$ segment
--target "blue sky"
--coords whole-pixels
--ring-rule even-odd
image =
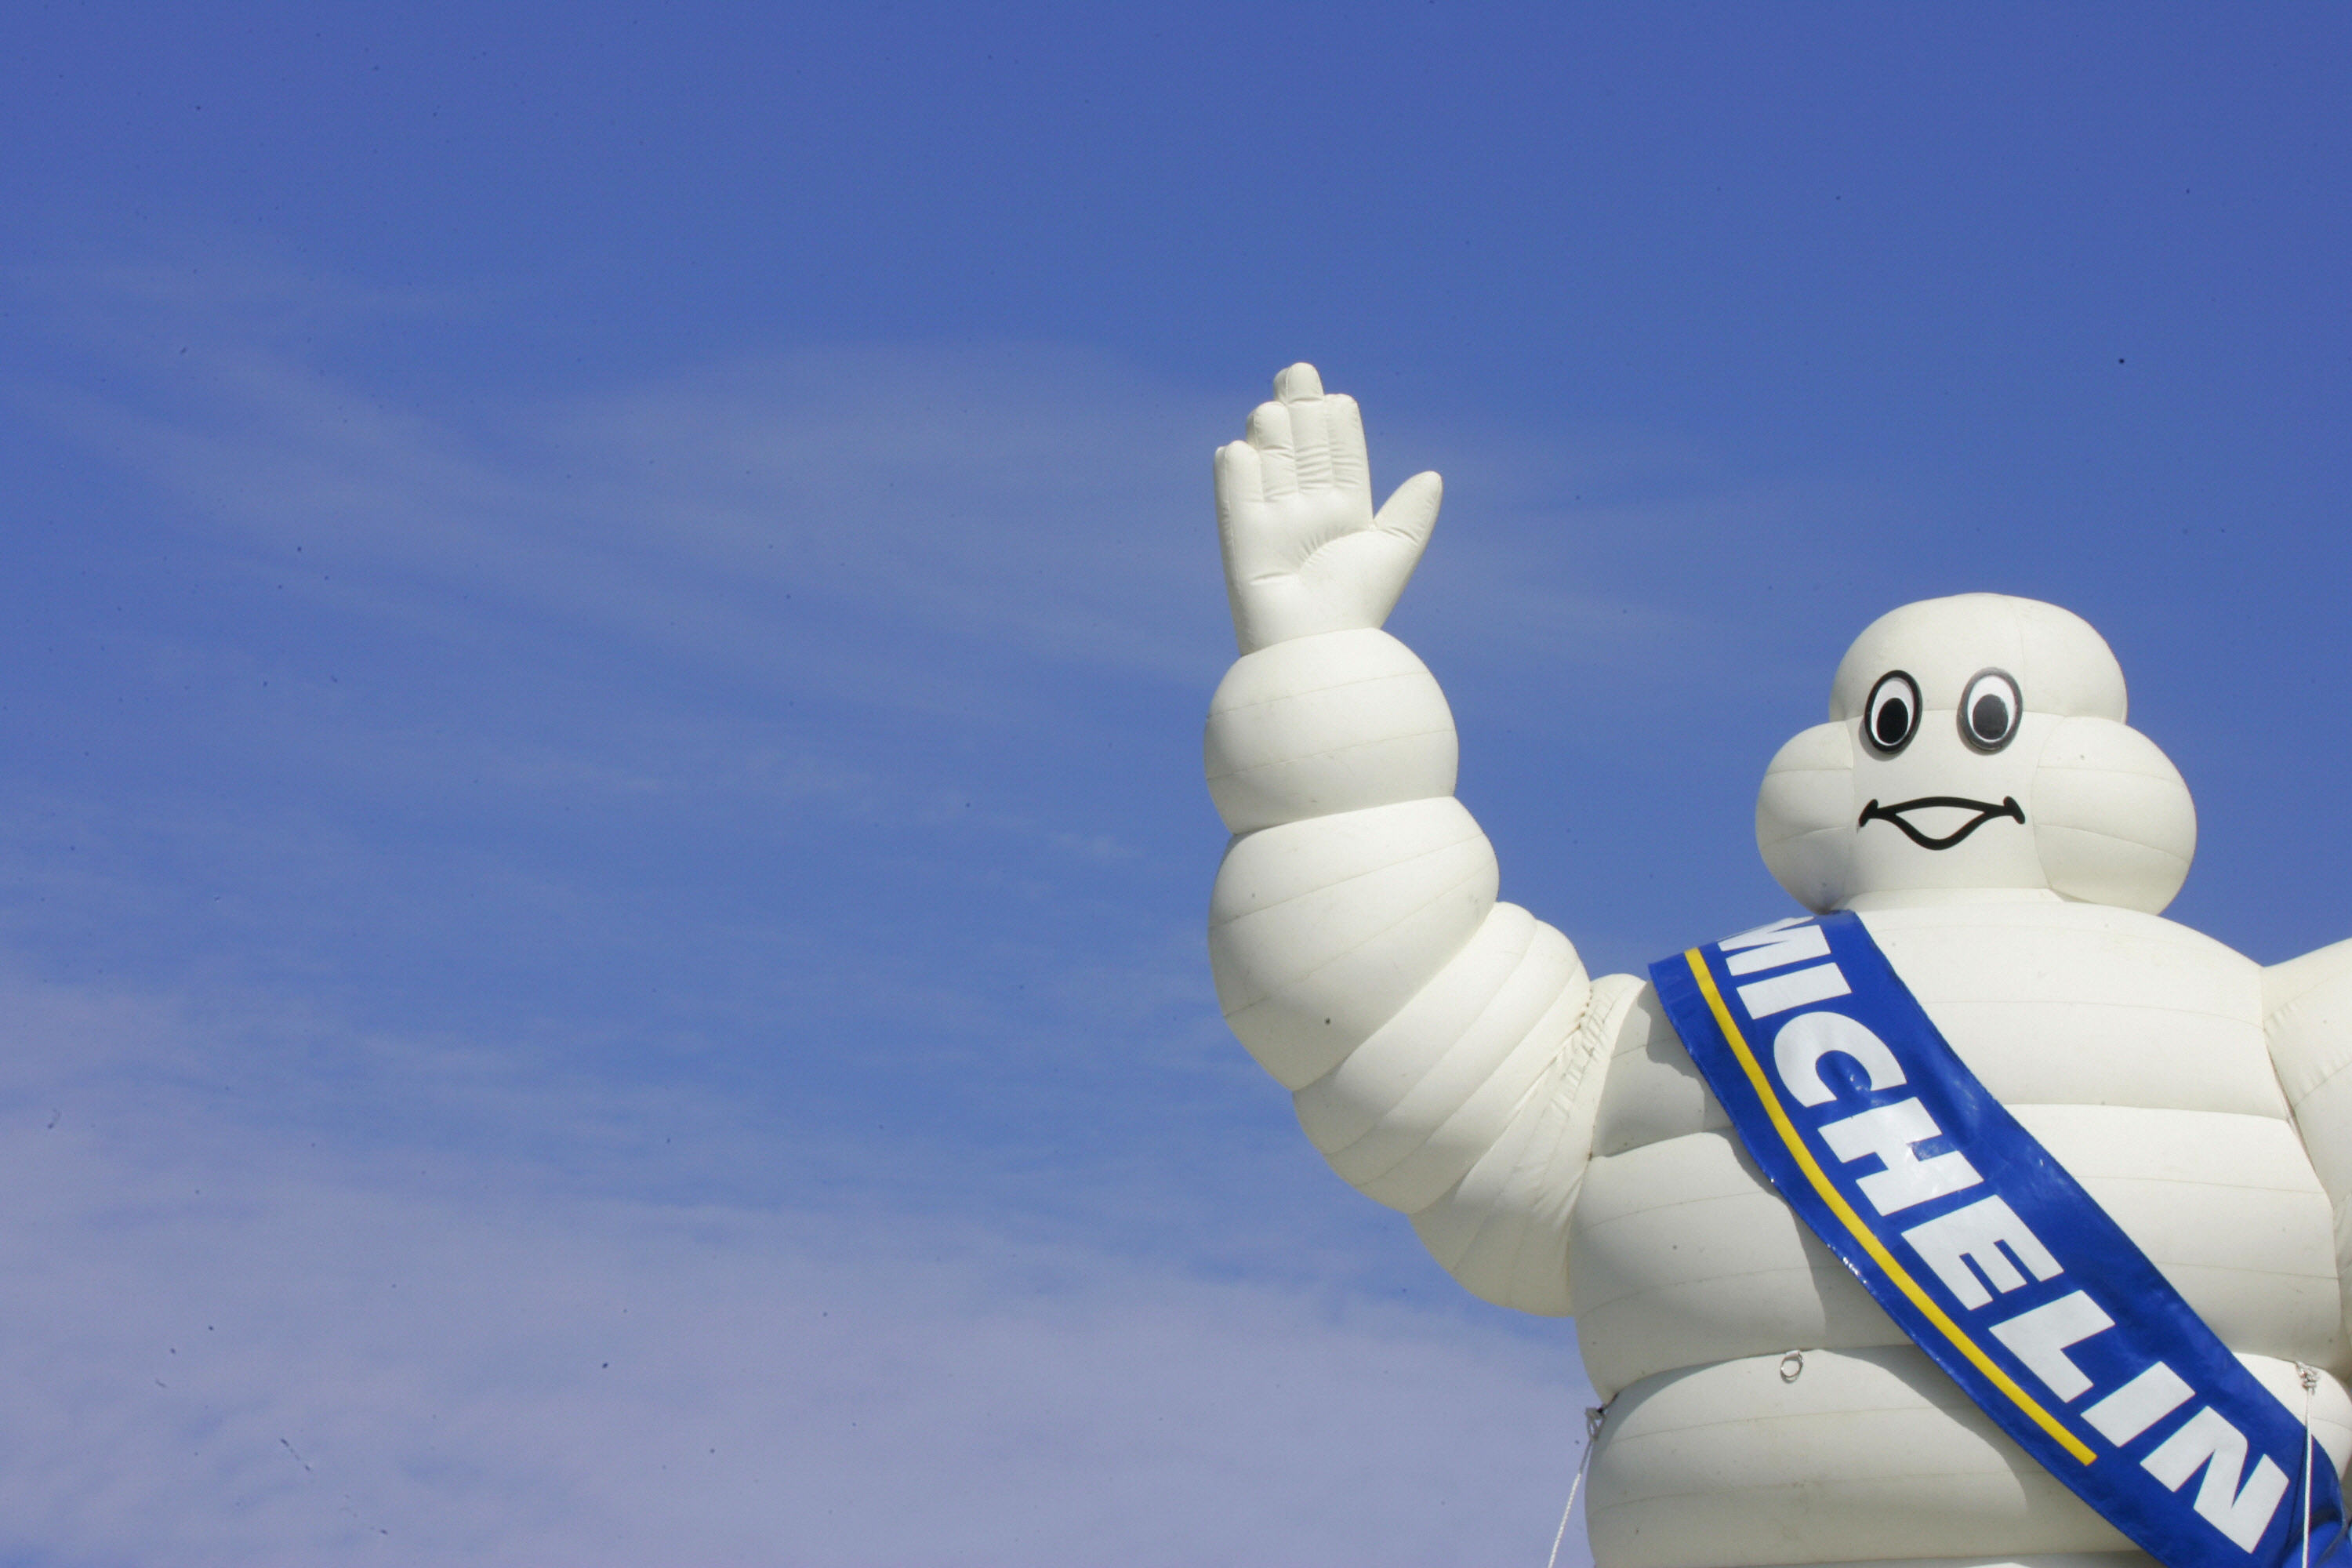
[[[1836,655],[1870,617],[1911,597],[1989,587],[2055,600],[2099,625],[2200,805],[2201,856],[2174,915],[2269,962],[2352,933],[2346,432],[2352,402],[2352,20],[2327,6],[950,7],[72,7],[21,5],[0,76],[0,468],[10,490],[0,637],[0,1563],[1539,1563],[1582,1432],[1572,1329],[1482,1309],[1324,1169],[1215,1016],[1199,928],[1222,836],[1199,782],[1199,715],[1230,654],[1207,459],[1293,359],[1364,401],[1378,483],[1442,468],[1447,510],[1394,624],[1445,679],[1465,733],[1464,794],[1501,849],[1506,888],[1612,969],[1786,910],[1751,840],[1753,786],[1778,742],[1819,717]]]

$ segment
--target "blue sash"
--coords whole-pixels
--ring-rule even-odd
[[[1904,984],[1855,915],[1779,921],[1651,966],[1664,1009],[1750,1153],[1788,1202],[1909,1336],[2018,1444],[2133,1542],[2171,1568],[2297,1568],[2302,1562],[2352,1568],[2335,1468],[2285,1406],[2258,1384],[2103,1209],[1972,1076]]]

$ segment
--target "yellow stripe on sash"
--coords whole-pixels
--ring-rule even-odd
[[[1888,1277],[1935,1326],[2016,1405],[2082,1463],[2094,1463],[2095,1453],[2023,1390],[1969,1337],[1916,1283],[1833,1185],[1800,1137],[1732,1016],[1698,949],[1693,948],[1684,955],[1722,1032],[1738,1059],[1779,1134],[1824,1203],[1833,1211]]]

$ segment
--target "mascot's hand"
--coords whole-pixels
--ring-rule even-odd
[[[1214,458],[1218,515],[1226,579],[1240,648],[1245,654],[1285,640],[1337,630],[1379,627],[1393,606],[1423,552],[1438,513],[1443,483],[1433,471],[1407,479],[1375,515],[1361,417],[1352,397],[1325,394],[1315,368],[1299,363],[1276,377],[1276,400],[1259,405],[1249,420],[1246,439],[1221,447]]]

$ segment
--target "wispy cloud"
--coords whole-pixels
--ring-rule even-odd
[[[25,1043],[0,1077],[0,1170],[23,1195],[5,1361],[31,1393],[0,1446],[0,1545],[36,1561],[310,1562],[366,1552],[449,1562],[1418,1562],[1541,1552],[1572,1461],[1582,1390],[1565,1327],[1513,1322],[1461,1297],[1391,1216],[1341,1189],[1216,1019],[1200,943],[1201,904],[1221,836],[1197,786],[1199,705],[1231,651],[1206,506],[1206,455],[1244,412],[1073,350],[1012,344],[774,355],[559,394],[398,390],[383,342],[466,303],[390,298],[231,256],[200,271],[50,281],[65,351],[8,384],[27,425],[108,479],[121,504],[42,580],[59,598],[35,745],[0,768],[5,995]],[[1636,438],[1526,453],[1526,433],[1398,429],[1392,446],[1484,476],[1409,603],[1414,637],[1482,667],[1466,705],[1696,661],[1730,633],[1647,600],[1570,523],[1723,531],[1786,502],[1681,495]]]
[[[1211,411],[1079,351],[1015,344],[924,355],[892,349],[803,354],[455,416],[397,405],[252,321],[256,311],[360,314],[373,301],[278,274],[279,304],[250,268],[224,265],[216,293],[137,291],[112,302],[144,329],[114,332],[107,388],[22,382],[18,399],[257,549],[290,588],[374,614],[466,618],[498,602],[658,647],[711,656],[786,688],[837,681],[864,699],[933,707],[959,700],[958,669],[924,658],[940,639],[1000,644],[1052,658],[1195,680],[1223,643],[1213,539],[1198,523]]]
[[[1581,1390],[1568,1346],[1466,1324],[1456,1310],[1367,1302],[1249,1279],[1219,1280],[1018,1230],[856,1203],[760,1206],[588,1195],[529,1156],[415,1142],[362,1150],[307,1137],[299,1117],[257,1116],[220,1088],[204,1029],[169,1005],[17,981],[5,987],[16,1066],[0,1101],[0,1177],[12,1195],[0,1363],[13,1389],[0,1462],[0,1546],[16,1562],[294,1563],[333,1561],[898,1563],[1411,1562],[1537,1552],[1571,1459]]]
[[[1193,684],[1213,672],[1230,647],[1207,510],[1207,452],[1237,431],[1246,404],[1166,385],[1082,348],[1009,342],[918,350],[890,345],[761,356],[630,384],[435,410],[425,397],[393,398],[348,370],[335,344],[458,306],[357,288],[232,249],[200,267],[35,279],[114,360],[106,387],[22,381],[18,399],[268,554],[255,569],[290,575],[287,586],[380,614],[466,618],[500,601],[667,647],[693,649],[786,685],[834,683],[869,700],[950,707],[970,698],[960,668],[925,658],[942,641]],[[1631,431],[1555,437],[1526,429],[1378,430],[1374,452],[1430,456],[1475,480],[1414,613],[1531,655],[1609,668],[1675,655],[1697,622],[1629,596],[1623,579],[1595,574],[1591,541],[1706,536],[1777,508],[1774,499],[1666,491],[1698,468],[1690,455]]]

